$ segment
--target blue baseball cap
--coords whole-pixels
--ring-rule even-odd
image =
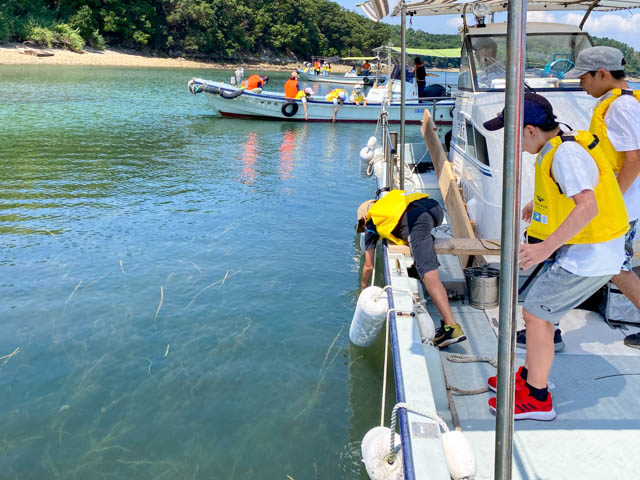
[[[553,112],[553,108],[549,101],[543,96],[533,93],[525,92],[524,109],[524,125],[543,126],[547,121],[547,119],[555,120],[556,116]],[[504,127],[504,109],[499,115],[483,124],[486,129],[490,131],[498,130]]]

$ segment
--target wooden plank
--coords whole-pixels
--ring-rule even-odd
[[[483,240],[475,238],[436,238],[435,245],[436,253],[440,254],[461,255],[500,255],[501,251],[500,242],[492,240]]]
[[[427,108],[425,110],[421,130],[426,145],[431,157],[438,179],[439,186],[443,197],[449,220],[454,237],[459,238],[475,238],[475,234],[462,199],[455,176],[442,146],[434,122]],[[469,259],[467,255],[462,255],[459,257],[462,268],[466,268]]]
[[[496,240],[489,240],[473,238],[435,238],[435,249],[437,254],[460,255],[466,256],[477,255],[500,255],[501,251],[500,242]],[[395,245],[389,242],[388,247],[390,253],[397,253],[407,255],[411,255],[410,247],[403,245]]]

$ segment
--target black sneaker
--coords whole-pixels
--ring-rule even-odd
[[[625,337],[624,342],[625,345],[632,348],[640,349],[640,333],[634,333],[636,334],[632,334]]]
[[[436,330],[433,344],[441,348],[466,340],[466,337],[460,325],[458,323],[453,325],[443,325]]]
[[[561,332],[560,328],[556,328],[554,334],[554,351],[558,352],[564,350],[565,345],[562,339]],[[526,328],[521,330],[517,331],[517,337],[516,341],[519,348],[526,349]],[[636,347],[640,349],[640,346]]]

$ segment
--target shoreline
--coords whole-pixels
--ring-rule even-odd
[[[301,67],[301,63],[239,62],[235,63],[193,60],[182,57],[167,57],[148,55],[135,51],[117,48],[107,48],[103,51],[87,49],[80,53],[73,52],[69,50],[54,48],[42,48],[15,43],[0,44],[0,65],[61,65],[84,66],[137,67],[172,68],[197,68],[223,70],[234,70],[242,65],[246,70],[293,71]],[[351,65],[341,64],[332,64],[332,73],[346,73],[352,69]],[[457,73],[457,69],[429,69],[430,71],[447,72]]]
[[[226,70],[234,70],[240,66],[253,70],[290,71],[300,68],[300,64],[292,63],[281,64],[265,62],[241,62],[235,63],[193,60],[182,57],[165,57],[141,54],[140,52],[117,48],[107,48],[103,51],[91,49],[86,49],[81,54],[64,49],[31,47],[16,43],[0,44],[0,65],[63,65],[86,66],[135,67],[178,68],[196,68]],[[342,73],[350,70],[351,66],[341,65],[335,65],[333,70]]]
[[[301,67],[300,63],[241,62],[235,63],[193,60],[182,57],[166,57],[141,54],[140,52],[117,48],[107,48],[103,51],[87,49],[80,53],[73,52],[65,49],[32,47],[17,43],[0,44],[0,65],[60,65],[83,66],[133,67],[162,68],[197,68],[217,70],[234,70],[240,66],[251,71],[293,71]],[[335,64],[331,66],[333,73],[345,73],[351,70],[351,65]],[[458,73],[457,69],[446,69],[428,68],[429,71],[444,73]],[[630,82],[640,82],[640,78],[629,75],[625,79]]]

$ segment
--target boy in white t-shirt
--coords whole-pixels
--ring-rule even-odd
[[[625,248],[626,258],[620,273],[614,276],[612,281],[636,307],[640,309],[640,278],[631,268],[631,259],[633,255],[633,244],[640,212],[640,91],[633,91],[625,80],[625,61],[621,51],[613,47],[599,46],[582,50],[577,56],[575,68],[565,74],[565,78],[580,78],[580,85],[588,94],[599,99],[595,107],[589,131],[600,138],[611,162],[624,198],[630,222],[630,229],[626,236]],[[635,348],[640,348],[640,334],[627,335],[625,345]]]
[[[526,326],[526,363],[516,372],[514,419],[554,420],[556,414],[546,385],[554,356],[554,324],[573,308],[581,303],[609,281],[619,271],[624,259],[624,235],[628,228],[628,219],[623,199],[612,169],[594,136],[587,131],[563,133],[558,124],[551,105],[543,96],[526,92],[524,106],[524,126],[522,140],[522,149],[536,155],[534,199],[523,208],[522,215],[524,220],[532,222],[528,230],[529,237],[537,238],[540,242],[520,245],[520,268],[526,269],[544,261],[555,253],[555,257],[535,279],[527,295],[523,309]],[[486,130],[498,130],[504,126],[504,114],[484,123]],[[497,390],[497,377],[490,377],[487,383],[492,390]],[[496,410],[496,398],[490,398],[489,405],[492,410]]]

